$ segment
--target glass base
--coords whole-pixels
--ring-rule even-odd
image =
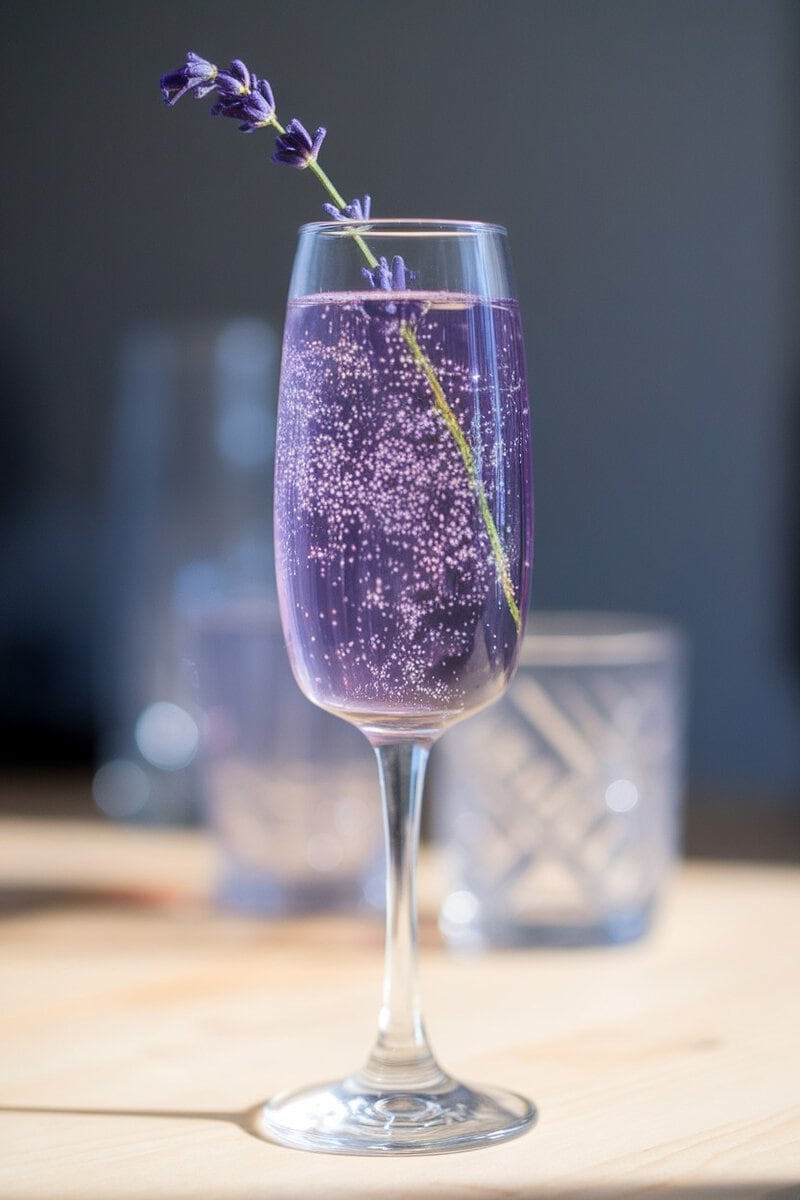
[[[474,1089],[448,1078],[436,1086],[412,1091],[371,1089],[356,1075],[339,1081],[280,1095],[254,1113],[254,1131],[264,1138],[297,1149],[340,1154],[375,1155],[432,1154],[476,1149],[517,1137],[535,1124],[537,1110],[527,1099],[516,1094],[492,1088]]]

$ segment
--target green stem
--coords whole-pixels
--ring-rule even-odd
[[[330,196],[334,204],[341,209],[345,207],[346,202],[316,160],[312,159],[308,164]],[[358,234],[352,234],[353,239],[365,257],[370,268],[374,269],[378,265],[378,261],[372,253],[363,238]]]
[[[346,207],[346,202],[327,175],[316,160],[312,159],[309,163],[310,168],[320,181],[325,188],[335,204],[340,208]]]
[[[416,365],[426,378],[432,393],[435,406],[452,436],[459,450],[471,485],[478,499],[479,508],[487,531],[495,560],[501,585],[517,631],[521,633],[521,614],[515,598],[513,584],[503,547],[487,501],[484,487],[477,474],[473,452],[446,397],[432,365],[420,346],[415,334],[406,323],[402,322],[400,327],[402,335],[412,353]]]

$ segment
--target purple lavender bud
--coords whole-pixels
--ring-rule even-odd
[[[413,279],[413,273],[406,266],[401,256],[393,256],[391,268],[386,257],[381,257],[373,269],[362,268],[362,274],[369,282],[372,288],[382,292],[406,291],[408,280]],[[389,327],[395,327],[397,321],[401,320],[410,325],[416,324],[422,310],[421,302],[406,298],[400,301],[388,300],[369,310],[371,316],[382,318],[389,322]]]
[[[273,123],[275,108],[274,98],[269,83],[252,76],[252,89],[248,94],[222,99],[210,109],[212,115],[219,115],[240,120],[240,131],[249,133]]]
[[[368,220],[371,212],[371,197],[366,193],[362,200],[355,198],[341,209],[329,203],[323,204],[323,210],[335,220]]]
[[[383,291],[401,291],[407,289],[407,280],[413,279],[413,273],[407,267],[402,257],[398,255],[393,258],[390,268],[387,258],[382,256],[374,269],[362,268],[362,274],[370,283],[373,288]]]
[[[218,71],[216,66],[191,51],[187,53],[187,60],[184,66],[161,77],[160,86],[165,103],[170,106],[174,105],[181,97],[190,91],[194,91],[196,98],[200,98],[215,88]]]
[[[371,270],[366,268],[362,268],[362,274],[369,280],[372,287],[382,291],[392,291],[392,274],[386,257],[382,256],[375,268]]]
[[[253,77],[253,87],[251,93],[247,96],[242,97],[241,104],[243,123],[239,127],[242,132],[252,132],[273,123],[276,106],[270,85],[267,80]]]
[[[392,290],[401,291],[406,289],[407,285],[406,275],[407,271],[403,258],[398,255],[393,257],[391,284]],[[411,276],[411,271],[407,273]]]
[[[313,139],[299,120],[293,118],[289,123],[284,134],[279,135],[276,140],[276,150],[271,161],[302,169],[308,167],[310,163],[316,160],[320,148],[326,134],[325,127],[319,127],[315,132]]]
[[[269,83],[266,79],[260,79],[253,76],[253,92],[260,94],[269,107],[274,112],[276,107],[273,93]]]
[[[240,60],[233,60],[227,69],[218,73],[216,81],[217,89],[221,97],[228,98],[241,97],[251,91],[252,82],[250,73],[246,65]]]

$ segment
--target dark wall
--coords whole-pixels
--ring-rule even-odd
[[[589,0],[405,0],[402,6],[361,0],[93,3],[20,1],[3,6],[4,77],[0,361],[5,433],[0,458],[3,607],[0,619],[1,719],[19,751],[23,732],[39,752],[88,743],[96,533],[117,346],[123,327],[138,317],[260,312],[279,324],[297,224],[318,215],[320,197],[310,176],[270,166],[270,135],[240,136],[230,123],[212,122],[191,98],[169,112],[161,106],[156,79],[192,48],[222,63],[239,54],[271,79],[282,113],[329,127],[322,161],[348,196],[370,190],[379,215],[458,215],[499,221],[511,229],[535,397],[538,534],[536,605],[643,610],[674,617],[688,629],[694,650],[691,768],[696,780],[776,791],[800,788],[799,574],[800,378],[797,349],[798,67],[800,9],[788,0],[595,1]]]

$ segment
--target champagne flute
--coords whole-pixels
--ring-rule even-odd
[[[259,1111],[258,1126],[264,1136],[295,1148],[359,1154],[433,1153],[473,1148],[517,1136],[532,1125],[536,1111],[526,1098],[494,1088],[472,1087],[452,1079],[436,1062],[424,1032],[417,983],[416,867],[422,787],[430,747],[447,727],[500,697],[513,675],[523,631],[530,577],[532,508],[528,405],[521,329],[502,227],[472,222],[411,220],[318,222],[301,228],[289,298],[283,347],[276,458],[275,516],[278,586],[284,634],[297,683],[311,701],[359,727],[376,750],[382,792],[387,860],[387,922],[384,988],[376,1041],[363,1067],[345,1079],[277,1096]],[[363,256],[383,269],[363,271]]]

